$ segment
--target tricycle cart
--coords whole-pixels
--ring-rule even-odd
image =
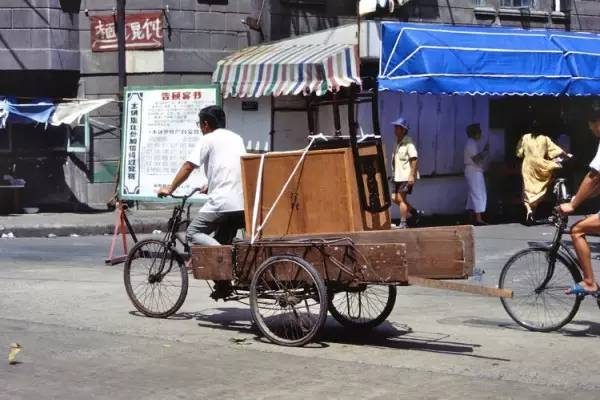
[[[244,191],[246,240],[220,246],[192,246],[191,252],[183,240],[179,239],[185,251],[177,252],[178,232],[183,220],[187,196],[174,210],[166,236],[161,240],[151,239],[137,243],[130,252],[124,270],[127,293],[138,310],[150,317],[167,317],[176,312],[185,300],[188,286],[187,257],[191,256],[191,267],[194,278],[215,281],[213,299],[248,300],[253,318],[260,332],[272,342],[289,346],[301,346],[314,339],[325,322],[328,312],[344,326],[362,329],[374,328],[385,320],[394,308],[397,286],[418,285],[496,296],[511,296],[510,291],[457,283],[448,279],[465,279],[472,275],[474,260],[473,227],[463,226],[392,230],[389,209],[391,204],[385,167],[384,151],[378,134],[358,139],[356,133],[355,104],[365,101],[374,101],[376,91],[360,93],[353,86],[344,93],[310,99],[307,104],[311,132],[314,132],[313,111],[318,104],[333,105],[336,129],[341,126],[338,106],[347,106],[349,136],[310,136],[310,144],[302,151],[242,156],[242,176]],[[376,117],[372,126],[378,131]]]
[[[416,285],[488,295],[506,297],[512,295],[510,290],[488,288],[454,282],[446,279],[464,279],[471,275],[474,262],[472,226],[457,226],[398,230],[351,232],[346,234],[294,235],[283,238],[266,238],[252,242],[244,240],[221,246],[191,246],[192,273],[195,278],[216,281],[215,287],[222,286],[211,297],[228,301],[241,301],[248,300],[254,321],[262,334],[274,343],[290,346],[301,346],[314,339],[324,325],[328,312],[345,327],[365,330],[373,328],[385,321],[394,307],[397,286]],[[177,233],[182,222],[187,197],[183,198],[182,204],[175,207],[168,231],[162,240],[146,239],[139,242],[132,248],[125,264],[124,275],[127,292],[135,307],[146,316],[164,318],[174,314],[182,305],[187,294],[189,269],[186,265],[187,253],[177,250],[177,242],[185,243]],[[226,281],[228,290],[221,290]]]

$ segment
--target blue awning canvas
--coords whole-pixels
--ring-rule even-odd
[[[380,90],[389,90],[410,93],[453,94],[524,95],[600,95],[600,36],[594,34],[572,33],[544,30],[528,30],[513,28],[467,27],[421,24],[397,23],[383,23],[382,28],[382,45],[380,62],[379,83]]]
[[[549,32],[549,39],[564,52],[566,61],[572,74],[572,79],[569,87],[568,94],[575,95],[600,95],[600,35],[591,33],[579,33]]]
[[[2,128],[7,120],[14,123],[28,124],[33,123],[47,123],[49,119],[56,107],[52,102],[42,99],[27,103],[17,103],[15,99],[11,98],[0,99],[1,104],[0,109],[0,121]]]

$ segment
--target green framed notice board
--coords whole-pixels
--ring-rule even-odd
[[[173,178],[202,135],[197,125],[199,111],[206,106],[221,105],[221,98],[218,86],[207,84],[164,86],[138,86],[125,88],[122,128],[121,153],[121,171],[119,193],[121,199],[144,201],[165,201],[157,197],[157,192],[161,186],[170,184]],[[175,193],[179,195],[189,193],[195,188],[206,184],[206,178],[202,168],[197,168],[190,177]],[[207,196],[200,194],[196,194],[193,199],[201,202]]]

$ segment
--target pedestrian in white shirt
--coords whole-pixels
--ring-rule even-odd
[[[482,149],[480,144],[482,133],[480,125],[476,123],[468,126],[466,131],[468,138],[464,150],[465,177],[467,182],[468,189],[466,209],[469,214],[470,222],[480,226],[486,224],[482,217],[482,213],[486,211],[487,195],[484,176],[485,164],[489,156],[489,144],[486,144]]]

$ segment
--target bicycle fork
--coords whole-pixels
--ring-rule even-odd
[[[559,243],[553,243],[553,245],[550,249],[548,256],[548,268],[546,272],[546,275],[542,283],[534,290],[537,295],[544,291],[546,287],[552,278],[554,273],[556,260],[560,247]]]

